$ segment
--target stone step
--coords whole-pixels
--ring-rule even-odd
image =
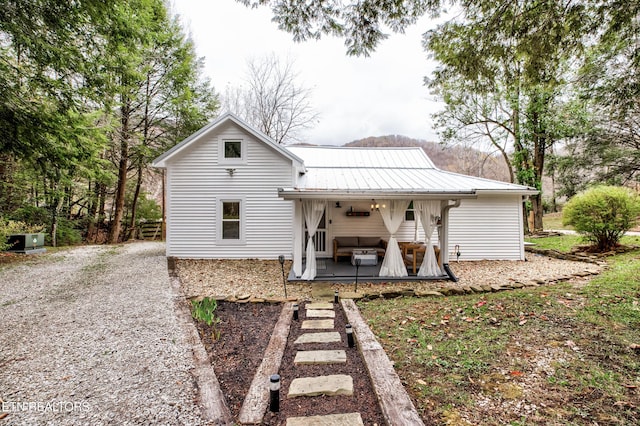
[[[314,303],[309,303],[305,305],[305,306],[307,310],[312,309],[334,310],[334,305],[333,303],[323,302],[312,302]]]
[[[307,377],[294,379],[289,386],[288,395],[289,398],[304,396],[310,396],[325,395],[329,396],[340,395],[353,395],[353,380],[351,376],[347,375],[327,375],[329,376]]]
[[[325,319],[323,320],[303,320],[301,327],[303,329],[334,329],[334,319]]]
[[[364,426],[360,413],[346,413],[344,414],[337,414],[320,416],[296,417],[287,418],[286,426]]]
[[[294,361],[294,364],[298,365],[313,364],[323,364],[346,363],[346,352],[343,350],[315,350],[311,351],[297,351]]]
[[[309,318],[335,318],[335,311],[331,310],[327,310],[311,309],[307,308],[306,313],[306,317]]]
[[[301,335],[295,340],[294,344],[317,343],[334,343],[341,342],[341,336],[339,332],[315,332],[311,333],[305,333]]]

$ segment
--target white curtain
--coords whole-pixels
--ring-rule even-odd
[[[440,214],[440,201],[431,201],[423,200],[421,201],[414,201],[414,208],[420,220],[425,235],[426,251],[420,268],[417,274],[419,276],[438,276],[442,275],[434,250],[432,241],[431,241],[434,229],[437,225],[437,218]]]
[[[380,207],[380,212],[386,228],[390,235],[389,241],[386,250],[385,256],[383,260],[379,275],[389,277],[404,277],[408,275],[401,252],[396,239],[395,234],[398,230],[404,218],[405,212],[409,205],[410,200],[376,200]]]
[[[304,200],[302,204],[307,230],[309,237],[306,249],[306,266],[301,278],[308,280],[313,280],[317,274],[316,258],[314,237],[326,207],[326,200]]]

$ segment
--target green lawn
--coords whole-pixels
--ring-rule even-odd
[[[640,355],[632,346],[640,343],[640,249],[608,258],[609,269],[589,282],[573,282],[505,292],[435,298],[405,298],[359,302],[360,309],[395,365],[397,371],[419,410],[429,423],[459,425],[577,425],[596,424],[621,425],[636,424],[640,416]],[[535,239],[540,245],[563,250],[579,241],[575,236]]]
[[[571,230],[574,228],[570,226],[564,226],[562,223],[562,213],[548,213],[543,216],[543,226],[545,230]]]

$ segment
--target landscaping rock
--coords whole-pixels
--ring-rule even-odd
[[[298,351],[294,360],[294,364],[323,364],[346,363],[347,358],[345,350],[315,350],[311,351]]]
[[[345,375],[330,375],[326,376],[312,377],[297,378],[292,381],[289,387],[288,396],[290,398],[305,396],[309,396],[326,395],[330,396],[341,395],[353,395],[353,380],[351,376]]]
[[[287,418],[286,426],[364,426],[360,413],[347,413],[345,414],[336,414],[320,416],[296,417]]]
[[[341,342],[341,336],[339,332],[312,332],[303,334],[297,338],[294,344],[317,343],[332,343]]]
[[[415,294],[418,297],[442,297],[444,296],[441,292],[437,291],[416,291]]]

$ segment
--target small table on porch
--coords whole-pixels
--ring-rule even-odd
[[[356,266],[356,259],[360,259],[360,266],[376,266],[378,257],[377,252],[375,248],[361,248],[359,249],[354,249],[352,252],[351,261],[352,265]]]

